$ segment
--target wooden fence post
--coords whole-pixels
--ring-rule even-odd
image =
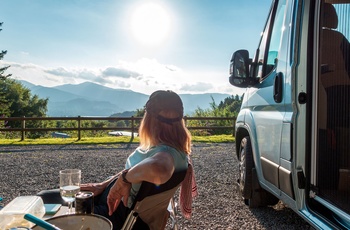
[[[21,126],[21,130],[22,128],[21,135],[21,141],[24,141],[25,137],[25,130],[24,132],[25,126],[25,116],[22,117]]]
[[[78,140],[81,140],[81,118],[79,115],[77,119],[78,123]]]
[[[235,137],[235,123],[236,119],[234,116],[232,123],[233,121],[233,131],[232,136]]]
[[[132,116],[131,119],[131,126],[132,130],[130,131],[132,131],[131,134],[131,138],[134,139],[134,116]]]

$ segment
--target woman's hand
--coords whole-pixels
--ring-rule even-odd
[[[119,177],[116,182],[111,188],[107,197],[107,202],[109,210],[110,217],[117,208],[122,199],[123,199],[123,203],[125,207],[127,207],[129,194],[130,194],[131,185],[132,184],[123,182],[122,178],[120,177]]]
[[[120,173],[117,173],[117,174],[102,182],[98,183],[93,183],[81,184],[80,186],[80,190],[83,191],[89,191],[94,193],[94,196],[96,196],[102,193],[106,188],[114,179],[119,177]]]
[[[96,196],[102,193],[106,187],[103,183],[89,183],[85,184],[81,184],[80,186],[80,190],[83,191],[89,191],[94,193],[94,196]]]

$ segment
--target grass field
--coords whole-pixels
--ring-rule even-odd
[[[22,141],[19,139],[0,139],[0,145],[54,145],[77,144],[102,144],[125,143],[138,143],[140,138],[136,137],[132,139],[130,136],[109,136],[107,137],[100,137],[82,138],[81,140],[77,140],[77,138],[46,138],[30,139],[26,139]],[[214,135],[210,136],[192,136],[192,142],[204,142],[221,143],[234,142],[235,138],[231,135]]]

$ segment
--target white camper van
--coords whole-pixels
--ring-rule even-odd
[[[280,199],[313,226],[318,229],[350,229],[350,44],[350,0],[275,0],[272,4],[262,35],[255,54],[251,54],[246,50],[238,50],[232,55],[229,82],[236,87],[246,88],[235,128],[236,148],[240,171],[238,178],[239,187],[244,201],[251,208],[276,204]]]

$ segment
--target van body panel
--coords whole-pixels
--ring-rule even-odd
[[[291,143],[293,143],[291,140],[292,128],[292,124],[290,123],[283,122],[282,128],[281,139],[281,163],[283,159],[290,162],[292,159],[291,147]],[[289,167],[287,168],[290,170],[291,170]]]
[[[294,199],[294,189],[292,181],[292,173],[291,171],[286,169],[283,167],[279,167],[279,187],[281,190],[282,191],[293,199]]]
[[[274,185],[274,186],[279,187],[279,183],[278,176],[279,165],[274,163],[271,161],[263,157],[261,157],[261,165],[263,172],[263,178],[265,179]]]

